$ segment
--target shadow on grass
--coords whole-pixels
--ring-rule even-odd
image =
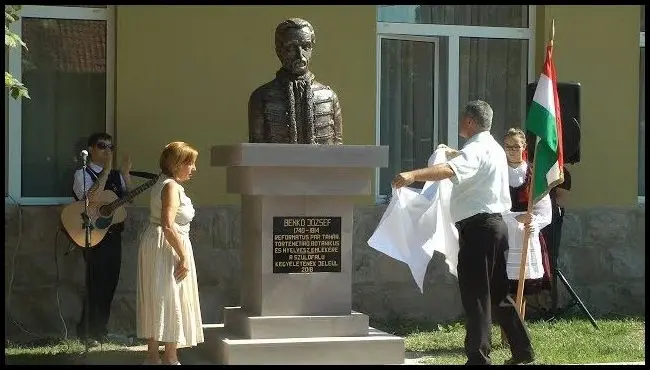
[[[5,341],[5,364],[12,365],[140,365],[144,362],[147,355],[146,343],[140,340],[133,344],[128,345],[114,341],[110,341],[101,346],[90,348],[87,354],[85,350],[85,346],[77,340],[63,340],[55,338],[45,338],[41,339],[22,342],[15,342]],[[205,364],[209,363],[195,347],[178,348],[178,356],[183,364]],[[161,358],[164,352],[162,345],[160,349]]]
[[[436,350],[408,352],[405,358],[417,358],[430,356],[437,357],[437,356],[444,357],[461,357],[465,356],[465,352],[462,342],[458,346],[452,347],[453,346],[437,348]],[[492,339],[490,344],[492,352],[494,351],[507,348],[507,345],[502,344],[499,340]]]
[[[5,354],[5,364],[10,365],[124,365],[141,364],[144,360],[144,353],[132,351],[118,350],[106,350],[102,351],[93,349],[87,353],[59,353],[55,354],[37,353]]]
[[[405,357],[411,359],[425,357],[453,357],[464,356],[465,352],[463,348],[457,347],[459,348],[440,348],[435,350],[422,352],[411,352]]]
[[[541,317],[536,317],[526,318],[527,324],[545,322],[551,323],[561,321],[582,321],[589,322],[589,317],[577,306],[564,311],[561,311],[556,314],[547,314]],[[604,314],[593,317],[597,324],[600,321],[625,321],[629,320],[634,321],[640,321],[645,322],[645,315],[641,314],[631,314],[627,315],[621,314]]]
[[[371,319],[370,320],[370,325],[375,328],[390,334],[403,337],[420,332],[428,332],[444,330],[449,327],[454,327],[460,325],[464,325],[464,319],[459,319],[446,322],[438,322],[408,319],[382,320]]]
[[[384,320],[370,319],[370,324],[375,328],[394,335],[403,337],[420,332],[429,332],[442,331],[459,326],[464,327],[464,317],[460,317],[451,321],[438,322],[422,320],[404,319],[400,318],[396,319],[388,319]],[[588,322],[588,318],[577,306],[572,308],[558,315],[551,315],[543,317],[536,317],[526,318],[526,325],[544,322],[571,321],[584,321]],[[605,314],[594,317],[595,321],[613,321],[626,320],[641,321],[645,322],[645,315],[641,314],[632,314],[628,315],[616,314]]]

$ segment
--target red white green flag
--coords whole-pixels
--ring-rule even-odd
[[[556,72],[554,63],[552,59],[553,46],[551,41],[547,46],[544,64],[528,114],[526,122],[526,129],[536,135],[536,143],[533,167],[534,171],[532,182],[531,196],[534,204],[547,194],[555,186],[564,181],[563,170],[562,124],[560,110],[560,103],[558,97]]]

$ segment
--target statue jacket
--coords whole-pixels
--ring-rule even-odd
[[[331,88],[311,79],[311,99],[313,119],[313,141],[310,137],[310,133],[305,122],[296,122],[297,142],[293,141],[291,135],[290,102],[288,96],[287,89],[278,78],[277,78],[256,89],[251,95],[249,101],[249,142],[258,143],[342,144],[342,121],[340,104],[337,95]]]

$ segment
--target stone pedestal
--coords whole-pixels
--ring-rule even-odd
[[[388,164],[388,148],[377,146],[274,144],[244,144],[212,147],[211,165],[227,167],[227,192],[241,194],[241,220],[242,230],[241,261],[242,271],[240,307],[226,307],[224,314],[224,324],[205,325],[206,342],[204,346],[213,361],[223,364],[401,364],[404,360],[404,340],[368,327],[368,316],[351,310],[353,206],[353,196],[371,194],[374,169]]]

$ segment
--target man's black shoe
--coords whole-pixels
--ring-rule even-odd
[[[513,357],[509,359],[504,362],[504,365],[513,365],[528,364],[533,362],[534,361],[534,357],[530,356],[528,357],[517,358]]]

